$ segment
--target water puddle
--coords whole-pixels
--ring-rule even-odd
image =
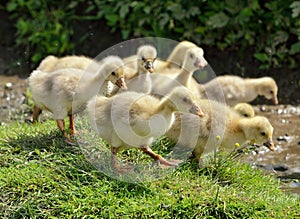
[[[17,120],[24,121],[25,118],[30,116],[30,109],[28,105],[28,101],[26,97],[26,91],[28,86],[26,80],[22,79],[17,76],[6,76],[0,75],[0,118],[1,124],[5,122],[9,122],[11,120]]]
[[[289,190],[300,195],[300,106],[284,105],[273,106],[265,105],[255,107],[256,114],[259,115],[266,116],[270,121],[274,128],[274,133],[273,138],[276,149],[273,153],[264,147],[262,147],[255,153],[251,154],[247,157],[247,161],[270,172],[275,173],[281,181],[286,182],[282,189]]]

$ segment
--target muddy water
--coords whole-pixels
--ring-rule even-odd
[[[0,75],[0,120],[1,124],[14,120],[24,121],[25,117],[29,117],[30,109],[27,104],[26,94],[27,84],[26,80],[20,78],[16,76],[4,76]]]
[[[259,150],[251,154],[247,157],[247,161],[258,167],[265,169],[266,171],[274,173],[284,182],[283,189],[289,190],[300,195],[300,106],[285,105],[271,106],[261,105],[263,106],[256,106],[255,109],[257,115],[267,116],[274,128],[273,140],[276,147],[276,149],[273,153],[264,147],[259,148]]]
[[[17,76],[4,76],[0,75],[0,124],[11,121],[12,120],[16,120],[23,121],[30,116],[30,108],[28,105],[28,101],[26,97],[27,84],[26,80],[22,79]]]
[[[274,132],[273,139],[276,146],[276,149],[273,153],[264,147],[260,147],[256,152],[253,152],[247,156],[246,161],[257,167],[261,168],[276,175],[284,182],[282,188],[291,192],[300,194],[300,106],[284,105],[273,106],[267,105],[260,105],[255,107],[256,114],[266,116],[272,124],[274,128]],[[26,94],[26,90],[28,86],[26,80],[21,79],[16,76],[9,77],[0,75],[0,125],[15,120],[23,122],[30,117],[31,111],[30,107],[28,105],[28,99]]]

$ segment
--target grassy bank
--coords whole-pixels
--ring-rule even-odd
[[[35,125],[11,123],[0,127],[0,218],[7,218],[299,218],[300,198],[282,192],[279,188],[279,182],[271,176],[265,176],[258,170],[253,169],[248,165],[227,159],[212,160],[205,169],[199,170],[195,161],[190,160],[167,176],[159,180],[137,184],[132,184],[111,178],[98,171],[86,160],[78,146],[66,145],[57,130],[55,122],[49,120]]]

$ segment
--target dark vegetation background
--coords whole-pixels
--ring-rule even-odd
[[[115,44],[128,39],[139,37],[162,37],[177,40],[189,40],[196,43],[204,49],[206,58],[217,75],[226,74],[234,74],[246,77],[273,76],[279,85],[279,102],[285,104],[300,104],[300,74],[299,70],[300,54],[300,1],[289,0],[283,1],[279,0],[261,1],[257,0],[241,1],[237,0],[195,1],[176,0],[172,1],[147,0],[143,1],[93,0],[66,1],[50,0],[37,1],[33,0],[10,0],[0,3],[0,74],[9,75],[17,75],[26,78],[45,56],[50,54],[61,56],[70,54],[85,55],[94,57],[104,50]]]

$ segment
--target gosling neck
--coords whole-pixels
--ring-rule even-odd
[[[247,78],[249,79],[245,79],[245,88],[244,93],[245,91],[245,97],[247,97],[247,100],[244,101],[249,101],[249,102],[255,99],[259,94],[259,88],[261,81],[260,79],[256,79],[252,78],[254,79]]]
[[[237,128],[240,130],[240,134],[239,139],[240,137],[240,142],[238,143],[242,144],[246,143],[247,140],[252,140],[250,135],[248,131],[249,130],[251,129],[251,118],[241,118],[238,122]]]
[[[138,71],[137,70],[137,75],[141,75],[150,74],[150,72],[148,71],[142,66],[141,61],[138,61],[137,67]]]
[[[164,97],[160,102],[155,111],[156,114],[163,114],[168,113],[166,114],[171,114],[176,111],[176,107],[168,97]]]
[[[185,56],[185,59],[181,68],[177,75],[176,80],[184,86],[187,87],[189,87],[191,78],[192,78],[193,72],[198,69],[191,63],[187,63],[186,58]]]
[[[181,68],[181,69],[175,79],[181,84],[186,87],[189,87],[190,82],[193,72],[194,71],[190,71],[185,68]]]
[[[136,91],[144,93],[150,93],[152,88],[152,81],[150,75],[150,73],[148,72],[145,74],[138,74],[137,77],[137,86],[141,89],[137,89]]]
[[[100,71],[95,74],[96,73],[87,72],[84,74],[80,80],[79,87],[80,85],[80,90],[83,90],[87,97],[88,96],[92,96],[98,93],[102,94],[107,88],[108,84],[109,84],[109,80],[105,79],[107,78],[104,73],[103,71]]]
[[[170,99],[166,98],[163,98],[158,106],[155,111],[155,114],[160,114],[164,117],[168,127],[167,129],[169,129],[175,120],[175,116],[174,112],[178,110],[175,109],[177,109]]]

